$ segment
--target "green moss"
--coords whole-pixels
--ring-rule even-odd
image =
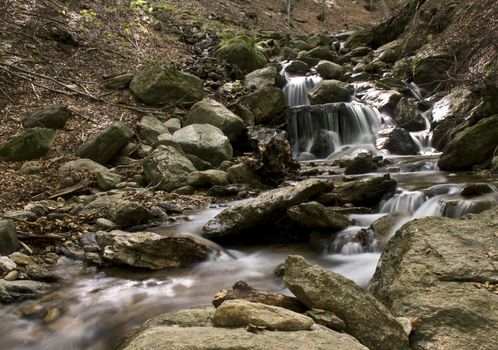
[[[50,147],[56,135],[54,130],[43,128],[33,128],[27,130],[22,134],[15,137],[2,146],[0,148],[0,159],[10,161],[18,161],[35,159],[44,156],[50,149]]]
[[[267,62],[266,56],[259,50],[255,47],[252,39],[245,35],[238,35],[234,37],[223,41],[220,46],[215,52],[214,55],[219,58],[223,59],[227,62],[235,65],[239,67],[243,73],[248,73],[256,69],[264,67]]]

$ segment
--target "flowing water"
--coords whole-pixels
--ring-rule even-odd
[[[353,225],[333,236],[323,239],[318,250],[308,245],[284,245],[237,247],[226,247],[207,261],[187,268],[153,272],[124,269],[95,269],[77,261],[62,259],[56,268],[66,279],[55,291],[52,298],[48,297],[38,302],[48,309],[57,307],[63,315],[54,322],[46,324],[41,319],[30,319],[19,316],[18,311],[31,305],[30,301],[1,307],[0,312],[0,349],[27,349],[31,350],[78,349],[102,350],[111,348],[129,330],[155,314],[177,309],[209,304],[214,294],[221,288],[229,289],[237,280],[244,280],[254,287],[275,292],[288,293],[280,280],[274,277],[274,270],[290,254],[300,254],[312,262],[339,273],[365,287],[373,274],[380,255],[380,244],[369,228],[374,221],[390,213],[402,213],[390,230],[389,237],[404,223],[412,219],[431,215],[457,217],[482,210],[498,202],[497,191],[469,199],[459,195],[466,183],[483,182],[496,185],[496,179],[470,173],[451,174],[439,171],[436,165],[438,156],[430,146],[430,123],[425,114],[426,127],[424,131],[412,134],[420,149],[420,155],[400,156],[384,154],[392,163],[392,177],[399,182],[395,196],[380,203],[376,213],[350,215]],[[288,130],[294,155],[298,159],[327,163],[351,154],[356,149],[370,148],[373,152],[377,131],[391,122],[373,107],[356,102],[309,106],[306,92],[321,80],[317,77],[292,77],[284,89],[288,110]],[[198,234],[205,223],[224,208],[214,207],[188,214],[190,219],[174,225],[157,228],[157,232],[174,230]],[[340,182],[343,176],[328,176]],[[421,96],[415,86],[413,95]]]

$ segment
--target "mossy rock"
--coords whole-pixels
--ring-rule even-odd
[[[443,170],[453,171],[464,170],[471,170],[472,166],[481,164],[492,159],[494,149],[498,146],[498,114],[493,116],[483,119],[476,124],[460,132],[447,144],[437,165]]]
[[[32,128],[27,130],[23,133],[17,136],[16,136],[0,147],[0,160],[13,161],[22,161],[35,159],[46,155],[49,151],[56,134],[54,130],[45,128]]]
[[[63,128],[70,116],[70,112],[66,105],[55,104],[57,105],[48,106],[42,109],[35,113],[32,117],[28,118],[23,121],[23,126],[26,128],[43,127],[41,128],[59,129]]]
[[[270,123],[282,112],[285,107],[285,100],[284,95],[281,89],[275,87],[267,86],[262,89],[248,95],[240,98],[239,103],[242,107],[246,107],[241,110],[243,111],[242,116],[248,125],[257,125],[261,124],[265,125]]]
[[[161,104],[174,102],[182,104],[192,104],[202,99],[204,95],[203,85],[202,80],[195,76],[161,64],[155,64],[142,72],[135,75],[130,84],[130,88],[134,95],[141,101],[148,104]]]
[[[448,74],[449,69],[454,65],[454,58],[446,53],[433,53],[425,51],[421,51],[415,58],[413,62],[412,69],[414,82],[423,88],[432,91],[434,91],[442,88],[449,79]]]
[[[242,35],[223,41],[218,49],[214,53],[215,57],[222,59],[231,64],[238,66],[243,73],[246,74],[254,70],[264,67],[267,62],[266,56],[259,50],[255,46],[251,39],[244,35]]]

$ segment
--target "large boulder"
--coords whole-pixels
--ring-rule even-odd
[[[346,228],[350,223],[347,217],[335,211],[331,208],[325,206],[317,202],[312,201],[300,204],[292,207],[287,210],[287,213],[290,219],[303,227],[315,229],[328,229],[337,231]]]
[[[266,224],[273,222],[282,216],[286,215],[287,209],[293,206],[305,201],[314,196],[324,192],[330,188],[328,184],[323,181],[314,179],[310,179],[301,182],[293,186],[289,186],[264,193],[259,196],[251,202],[235,205],[226,209],[211,220],[203,227],[203,236],[209,239],[217,241],[227,241],[242,235],[245,233],[250,237],[252,235],[257,236],[257,229],[262,227]]]
[[[19,161],[36,159],[45,155],[49,152],[56,135],[54,130],[45,128],[32,128],[25,131],[21,134],[14,137],[6,143],[0,146],[0,160],[13,161]]]
[[[129,140],[133,137],[134,133],[127,125],[121,122],[117,122],[97,133],[86,141],[77,152],[77,155],[82,158],[87,158],[101,164],[105,164],[115,156],[119,151],[123,147],[127,144]]]
[[[252,88],[260,89],[267,86],[271,86],[282,87],[285,83],[285,78],[282,77],[275,66],[267,67],[255,70],[245,76],[244,81],[247,87]]]
[[[466,88],[457,88],[452,91],[434,104],[431,113],[431,120],[434,124],[450,118],[465,118],[469,112],[477,103],[472,91]]]
[[[160,145],[148,155],[150,156],[143,159],[143,166],[145,178],[150,184],[166,191],[170,191],[185,185],[186,177],[191,173],[197,170],[188,158],[179,150],[171,146]]]
[[[493,291],[497,280],[496,266],[496,258],[492,253],[498,251],[498,240],[496,236],[496,224],[498,220],[498,206],[478,215],[468,215],[465,220],[436,217],[423,218],[406,223],[389,241],[382,255],[369,288],[372,293],[389,307],[395,315],[416,317],[421,321],[410,338],[413,349],[467,349],[469,344],[476,344],[479,349],[496,349],[498,345],[498,308],[496,308],[496,295]]]
[[[393,154],[408,155],[415,155],[419,153],[419,148],[408,131],[406,129],[399,127],[385,129],[378,133],[379,138],[376,141],[376,147],[379,149],[384,149],[388,151]]]
[[[409,349],[408,338],[401,325],[383,304],[377,300],[370,294],[350,280],[336,273],[308,263],[301,256],[290,256],[286,258],[284,280],[285,284],[298,299],[310,308],[314,308],[331,311],[345,323],[347,333],[352,335],[371,350],[396,350]],[[371,331],[374,324],[376,331]]]
[[[454,57],[446,53],[437,53],[430,50],[421,50],[415,57],[412,67],[413,76],[414,82],[422,88],[431,91],[442,89],[446,81],[449,79],[448,72],[454,63]]]
[[[233,328],[246,327],[250,325],[258,327],[263,327],[270,330],[285,331],[293,331],[310,330],[314,323],[312,319],[299,313],[275,306],[243,300],[226,300],[216,310],[212,318],[213,325],[217,327]]]
[[[256,48],[251,38],[243,35],[240,35],[222,42],[219,48],[215,49],[214,56],[224,60],[228,63],[238,66],[243,73],[248,73],[260,68],[264,67],[267,62],[267,59],[263,52]]]
[[[8,255],[20,249],[21,247],[16,234],[16,228],[13,220],[0,218],[0,255]]]
[[[173,141],[181,146],[182,150],[187,153],[192,154],[203,160],[215,165],[217,165],[226,160],[231,160],[233,156],[233,150],[229,140],[219,128],[209,124],[191,124],[177,131],[173,135]]]
[[[316,68],[318,74],[324,79],[333,79],[340,80],[344,75],[344,68],[340,65],[336,63],[324,60],[321,60],[318,64]]]
[[[285,98],[282,89],[274,87],[268,86],[245,96],[244,96],[239,99],[238,104],[241,108],[243,118],[249,126],[250,125],[269,124],[282,112],[285,107]]]
[[[135,75],[130,84],[130,88],[134,95],[141,101],[148,104],[155,104],[172,103],[189,104],[197,102],[203,98],[204,93],[202,80],[192,74],[186,73],[164,65],[156,64]]]
[[[66,105],[61,105],[57,104],[55,105],[48,106],[42,109],[37,112],[32,116],[28,118],[23,121],[23,125],[25,128],[42,127],[42,128],[59,129],[63,128],[70,116],[70,112]]]
[[[239,163],[234,165],[227,169],[228,176],[231,182],[235,184],[246,184],[252,187],[258,188],[263,186],[261,180],[257,174],[253,170],[249,168],[243,163]]]
[[[312,105],[317,104],[322,104],[338,102],[347,102],[351,100],[353,93],[353,88],[346,83],[336,80],[324,80],[311,89],[308,93],[309,100]]]
[[[185,125],[196,124],[210,124],[222,130],[223,132],[232,142],[237,140],[245,128],[245,125],[243,120],[221,104],[212,99],[206,98],[192,106],[186,118]]]
[[[390,178],[389,174],[386,175],[362,179],[357,180],[337,186],[335,190],[335,194],[338,201],[343,204],[350,203],[354,204],[356,206],[363,206],[372,207],[378,204],[383,198],[392,196],[396,189],[397,182]]]
[[[108,232],[99,230],[96,234],[96,240],[101,250],[100,253],[104,261],[136,267],[157,270],[155,269],[173,268],[180,267],[205,260],[213,250],[213,246],[210,246],[203,241],[192,235],[184,234],[176,234],[164,233],[160,234],[151,232],[128,232],[117,230]]]
[[[110,217],[113,222],[119,225],[125,226],[129,226],[143,224],[149,222],[153,218],[153,214],[141,204],[139,203],[124,201],[117,201],[110,209]]]
[[[498,114],[493,116],[482,119],[478,123],[459,132],[455,136],[446,146],[441,157],[438,162],[439,169],[452,171],[459,170],[467,170],[472,169],[472,166],[481,164],[491,159],[494,151],[498,144]]]

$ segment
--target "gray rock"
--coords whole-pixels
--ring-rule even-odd
[[[218,128],[232,141],[236,141],[241,135],[245,127],[244,121],[221,104],[211,99],[207,98],[192,106],[186,117],[185,125],[196,124],[210,124]]]
[[[292,60],[286,68],[286,72],[293,74],[303,74],[307,73],[310,69],[310,66],[306,63],[302,61],[298,60]]]
[[[239,106],[243,112],[241,114],[247,125],[269,124],[282,112],[285,107],[285,98],[282,89],[274,87],[268,86],[245,96],[241,97],[238,101]]]
[[[410,337],[413,349],[464,349],[478,340],[478,349],[496,349],[498,345],[498,336],[496,329],[498,322],[498,308],[496,308],[496,297],[491,286],[497,282],[496,259],[492,253],[498,251],[498,240],[496,236],[496,224],[498,220],[498,206],[494,208],[477,215],[470,215],[463,219],[453,219],[438,217],[430,217],[414,220],[404,225],[389,242],[382,255],[369,288],[372,293],[389,307],[395,315],[418,317],[421,321]]]
[[[291,207],[287,210],[287,214],[291,220],[306,228],[329,229],[337,231],[346,228],[351,223],[347,217],[334,211],[332,208],[329,208],[317,202],[308,202],[306,203],[302,203],[296,206]]]
[[[466,117],[472,108],[474,108],[477,103],[476,99],[470,90],[465,88],[457,88],[452,91],[434,104],[431,113],[431,122],[440,122],[449,118],[459,118]]]
[[[37,297],[47,292],[50,287],[50,284],[28,280],[24,280],[8,281],[0,279],[0,303],[9,303],[16,302]]]
[[[252,88],[261,89],[267,86],[274,86],[281,87],[283,82],[282,79],[283,77],[280,75],[275,66],[270,66],[264,68],[258,69],[246,75],[244,80],[247,87]]]
[[[202,80],[191,74],[183,72],[161,64],[155,64],[143,71],[135,75],[130,84],[130,88],[133,94],[140,100],[148,104],[178,103],[185,104],[195,103],[203,98],[204,93]]]
[[[489,184],[485,183],[472,183],[474,184],[469,184],[464,187],[461,192],[462,197],[472,197],[479,196],[484,194],[496,192],[497,191],[495,187]]]
[[[217,308],[212,318],[213,325],[217,327],[233,328],[246,327],[250,325],[258,327],[263,327],[268,330],[287,331],[293,331],[310,330],[314,324],[312,319],[303,315],[280,307],[246,301],[247,300],[226,300]]]
[[[253,230],[275,220],[286,213],[287,209],[325,191],[330,188],[324,181],[313,179],[309,179],[301,182],[293,186],[289,186],[264,193],[251,202],[235,205],[226,209],[211,220],[203,227],[203,236],[209,239],[217,241],[232,238],[245,232]]]
[[[365,102],[377,108],[380,112],[391,116],[395,115],[395,109],[397,105],[403,96],[401,93],[395,90],[384,90],[370,89],[362,98]]]
[[[338,102],[349,102],[353,94],[353,88],[346,83],[336,80],[323,80],[312,89],[308,92],[308,96],[312,105],[318,104],[322,104]]]
[[[23,121],[23,127],[28,128],[40,127],[44,128],[55,129],[60,129],[64,127],[66,123],[70,116],[70,112],[66,105],[53,105],[44,108],[36,113],[31,117]]]
[[[184,155],[191,161],[195,168],[201,171],[213,169],[214,165],[204,160],[193,154],[188,153]]]
[[[138,133],[142,142],[151,145],[157,142],[158,136],[165,133],[169,133],[169,129],[164,123],[154,116],[146,115],[141,119],[137,125],[138,127]]]
[[[110,90],[120,90],[125,89],[129,87],[130,83],[134,76],[134,74],[126,73],[127,74],[122,74],[108,79],[103,82],[103,87]]]
[[[15,219],[31,222],[36,220],[37,219],[37,215],[31,211],[27,210],[11,210],[13,211],[8,211],[3,213],[2,216],[3,218],[12,219],[17,220]]]
[[[101,190],[106,191],[116,188],[117,185],[122,182],[123,179],[122,179],[121,175],[113,173],[109,171],[101,171],[96,173],[96,177],[97,185]]]
[[[124,226],[130,226],[142,224],[149,222],[153,218],[153,214],[147,209],[142,205],[138,203],[122,201],[123,202],[118,202],[114,205],[111,206],[110,213],[110,219],[119,225]]]
[[[336,58],[336,54],[335,50],[333,50],[331,46],[318,46],[308,51],[309,55],[314,58],[320,59],[321,60],[325,60],[332,61]]]
[[[101,249],[101,254],[103,259],[110,262],[154,270],[159,269],[180,267],[205,260],[213,250],[213,247],[200,239],[192,235],[182,234],[172,234],[166,233],[160,234],[149,232],[127,232],[116,230],[110,232],[100,231],[96,232],[96,240]]]
[[[16,234],[16,229],[15,225],[13,221],[9,219],[4,219],[0,218],[0,255],[7,255],[12,253],[20,249],[21,247]]]
[[[396,181],[390,178],[389,174],[386,175],[362,179],[357,180],[337,186],[335,190],[336,197],[338,201],[344,204],[348,203],[352,203],[356,206],[361,206],[372,207],[378,204],[381,199],[385,197],[389,197],[393,195],[395,191],[397,183]]]
[[[408,99],[403,97],[398,103],[394,111],[394,119],[399,126],[411,132],[421,131],[425,129],[426,125],[424,119],[422,118],[414,101]]]
[[[170,146],[161,145],[150,153],[149,157],[143,158],[143,166],[145,178],[150,184],[166,191],[170,191],[183,186],[180,182],[178,186],[178,180],[185,179],[187,175],[197,170],[190,161],[178,150]]]
[[[259,188],[263,186],[260,179],[256,173],[250,169],[243,163],[239,163],[228,168],[227,171],[230,182],[236,184],[246,184],[252,187]]]
[[[402,327],[385,306],[364,290],[351,281],[336,273],[308,263],[301,256],[290,256],[286,258],[284,280],[285,284],[298,299],[309,307],[331,311],[346,323],[346,331],[372,350],[379,349],[385,350],[390,349],[394,350],[409,349],[408,338]],[[370,331],[375,323],[375,332]]]
[[[429,49],[427,50],[420,50],[413,61],[412,69],[414,81],[417,85],[424,89],[431,91],[444,88],[442,83],[448,80],[448,72],[454,63],[454,57],[443,52],[439,53]]]
[[[57,282],[61,280],[61,277],[57,274],[48,270],[45,268],[39,265],[35,264],[31,264],[26,267],[26,275],[32,280],[41,282],[52,283]]]
[[[37,128],[31,128],[23,132],[22,134],[15,136],[0,147],[0,160],[11,161],[17,161],[30,160],[42,157],[48,153],[55,138],[56,134],[54,130],[45,128]]]
[[[3,272],[9,272],[17,268],[17,264],[11,260],[11,259],[6,256],[0,256],[0,270]]]
[[[344,332],[346,329],[346,325],[343,320],[342,320],[330,311],[318,309],[311,309],[313,310],[308,310],[305,314],[313,319],[316,323],[339,332]]]
[[[181,129],[182,125],[181,124],[181,120],[178,118],[171,118],[164,122],[164,124],[168,129],[170,133],[173,133],[178,130]]]
[[[344,76],[344,68],[340,65],[339,64],[324,60],[321,60],[318,64],[316,68],[318,74],[324,79],[330,79],[341,80]]]
[[[62,165],[58,170],[62,172],[77,171],[86,171],[95,174],[101,172],[106,173],[110,170],[104,166],[90,159],[77,159],[73,161],[70,161]]]
[[[32,257],[31,257],[19,252],[15,252],[11,254],[10,253],[9,258],[13,261],[18,265],[23,266],[25,266],[30,265],[35,263]]]
[[[280,332],[281,331],[252,333],[240,328],[232,329],[205,327],[192,327],[184,328],[165,326],[156,326],[145,330],[126,343],[121,350],[142,350],[149,349],[162,350],[181,349],[210,350],[214,349],[221,350],[280,350],[284,349],[301,350],[326,350],[335,349],[368,350],[350,336],[325,329],[320,329],[312,331]]]
[[[134,133],[125,123],[117,122],[97,133],[86,141],[80,148],[77,153],[78,156],[82,158],[88,158],[100,164],[105,164],[118,154],[119,150],[126,145]]]
[[[217,165],[226,160],[231,160],[233,156],[233,150],[229,140],[219,128],[209,124],[191,124],[177,131],[173,135],[173,141],[179,145],[185,153],[190,153],[212,164]]]
[[[378,168],[378,160],[370,155],[363,153],[355,157],[347,166],[345,170],[345,175],[360,174],[368,173],[376,171]]]
[[[96,224],[100,227],[104,229],[112,229],[117,227],[118,225],[110,220],[103,218],[99,218],[96,220]]]
[[[213,170],[208,170],[196,172],[190,174],[187,179],[187,182],[190,186],[199,187],[224,186],[228,185],[230,182],[227,173],[221,170],[217,170],[211,169]]]
[[[406,155],[416,155],[420,150],[418,146],[412,138],[410,134],[407,130],[400,127],[394,127],[396,128],[385,129],[378,133],[378,137],[376,141],[376,147],[379,149],[384,149],[388,151],[393,154]]]
[[[176,194],[183,195],[187,196],[192,195],[195,193],[196,189],[195,187],[188,185],[186,186],[179,187],[173,191],[172,192]]]

